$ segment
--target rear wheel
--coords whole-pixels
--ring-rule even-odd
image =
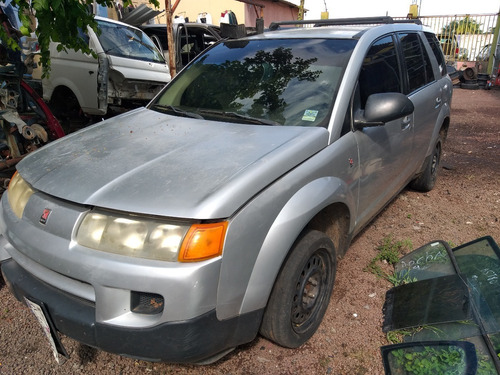
[[[336,270],[336,256],[333,242],[323,233],[315,230],[309,230],[296,241],[278,276],[265,311],[260,331],[262,335],[282,346],[292,348],[298,347],[308,340],[315,332],[320,324],[328,306],[334,283]]]
[[[442,142],[442,138],[438,137],[433,151],[431,157],[427,160],[425,168],[422,174],[410,183],[410,188],[420,191],[427,192],[433,189],[436,181],[439,167],[440,163]]]

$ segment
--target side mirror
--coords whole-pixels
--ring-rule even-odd
[[[364,127],[382,126],[387,122],[410,115],[414,110],[414,105],[408,97],[400,93],[382,93],[380,94],[373,94],[368,97],[364,111],[358,111],[354,117],[354,127],[357,129],[361,129]]]

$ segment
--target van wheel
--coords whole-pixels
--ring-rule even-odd
[[[66,134],[70,133],[72,129],[74,123],[79,120],[80,116],[80,106],[78,100],[71,90],[67,89],[62,89],[55,91],[49,103],[49,105],[56,118],[59,120]]]
[[[320,324],[328,306],[334,283],[336,271],[336,255],[333,242],[324,233],[314,230],[308,230],[295,243],[279,274],[274,286],[263,317],[260,333],[267,338],[284,347],[295,348],[306,342],[315,332]]]
[[[423,173],[418,177],[410,183],[410,188],[418,191],[427,192],[433,189],[435,185],[437,177],[439,167],[440,163],[442,142],[441,136],[439,136],[437,140],[433,151],[431,156],[428,160]]]

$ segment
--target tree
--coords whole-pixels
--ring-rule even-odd
[[[482,34],[483,32],[481,29],[481,24],[476,21],[477,20],[472,19],[467,15],[466,17],[459,21],[455,20],[451,22],[445,27],[443,27],[442,33],[446,35],[463,34]]]
[[[113,0],[13,0],[12,4],[18,7],[18,14],[23,26],[19,30],[22,34],[29,35],[33,30],[37,36],[40,49],[41,57],[40,61],[44,69],[44,74],[50,70],[50,64],[49,45],[51,41],[59,42],[58,50],[72,49],[86,53],[92,53],[86,41],[81,37],[80,30],[86,30],[89,25],[94,31],[98,32],[94,15],[89,10],[95,3],[108,7],[113,6]],[[9,32],[6,28],[0,27],[0,38],[7,47],[13,50],[19,50],[19,40],[17,34]],[[148,0],[148,2],[156,7],[160,6],[158,0]],[[35,16],[37,21],[36,27],[31,23],[30,15]],[[123,0],[123,6],[131,5],[131,0]]]

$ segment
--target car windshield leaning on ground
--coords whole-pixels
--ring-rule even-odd
[[[52,340],[55,356],[66,355],[58,331],[95,348],[147,360],[201,364],[215,361],[240,345],[253,341],[258,333],[284,347],[295,348],[305,343],[317,330],[328,307],[339,260],[346,252],[352,239],[406,186],[429,192],[436,182],[442,148],[450,122],[452,86],[436,34],[422,25],[383,18],[307,21],[321,27],[296,27],[297,21],[270,26],[271,31],[235,40],[223,40],[205,50],[186,66],[149,104],[80,131],[43,148],[22,160],[0,205],[0,261],[3,274],[13,294],[33,310]]]

